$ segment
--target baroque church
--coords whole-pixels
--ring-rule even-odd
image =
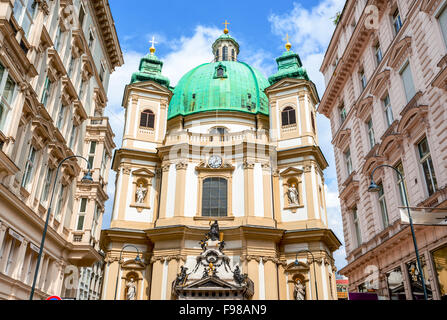
[[[105,271],[102,300],[234,299],[263,300],[337,300],[335,270],[333,253],[342,245],[328,225],[324,176],[323,171],[328,165],[319,146],[315,114],[319,99],[316,88],[303,67],[299,55],[291,50],[291,44],[287,41],[285,52],[277,59],[278,71],[267,79],[258,70],[238,59],[240,46],[225,27],[224,33],[212,44],[213,62],[200,65],[185,74],[174,88],[162,73],[163,62],[157,58],[153,44],[125,89],[123,100],[125,115],[122,147],[115,152],[112,167],[116,172],[116,189],[111,226],[101,234],[101,246],[105,253]]]

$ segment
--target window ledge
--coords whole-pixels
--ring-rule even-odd
[[[233,221],[235,220],[235,218],[234,216],[220,217],[209,217],[199,216],[195,216],[193,219],[193,220],[198,221]]]

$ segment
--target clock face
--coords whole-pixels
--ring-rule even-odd
[[[211,168],[220,168],[222,165],[222,158],[219,156],[214,155],[209,158],[208,163]]]

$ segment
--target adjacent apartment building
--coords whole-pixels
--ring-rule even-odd
[[[409,225],[402,223],[399,207],[403,207],[406,196],[411,207],[441,209],[447,206],[447,1],[431,0],[357,1],[347,0],[321,67],[327,87],[318,111],[331,121],[348,265],[339,272],[349,278],[349,292],[376,292],[380,299],[423,299],[421,282],[417,275],[416,258]],[[447,294],[447,226],[416,225],[415,228],[429,299],[445,299]],[[391,168],[382,168],[375,172],[374,179],[381,189],[378,193],[367,193],[371,181],[370,176],[375,167],[383,164],[390,165],[399,170],[404,180]]]
[[[43,255],[37,280],[35,299],[44,299],[50,295],[59,295],[79,298],[75,273],[82,267],[98,274],[80,283],[88,282],[89,297],[99,297],[100,286],[96,281],[101,278],[101,269],[94,265],[104,260],[99,251],[98,243],[107,193],[108,172],[114,147],[112,130],[104,113],[107,102],[106,94],[111,72],[124,63],[108,1],[104,0],[87,1],[83,0],[9,0],[0,2],[0,238],[0,299],[28,299],[34,275],[44,225],[52,193],[54,197]],[[56,176],[58,164],[64,159],[74,155],[83,156],[92,166],[93,184],[82,183],[81,179],[87,171],[87,161],[72,159],[64,163]]]

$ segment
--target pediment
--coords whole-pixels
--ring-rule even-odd
[[[125,269],[145,269],[146,267],[146,266],[143,262],[139,261],[135,261],[133,258],[122,263],[122,268]]]
[[[292,167],[289,168],[285,170],[280,173],[280,176],[283,177],[295,176],[302,175],[304,171],[303,170]]]
[[[208,278],[201,279],[190,284],[182,288],[185,289],[191,289],[206,288],[210,288],[210,287],[214,288],[231,289],[235,289],[236,287],[228,282],[221,279],[219,279],[215,277],[206,277]]]
[[[159,92],[164,94],[168,93],[172,93],[171,92],[170,90],[154,81],[149,80],[149,81],[136,82],[136,83],[130,85],[130,89],[133,88],[137,88],[146,90],[151,91]]]
[[[370,113],[373,102],[373,97],[372,95],[368,95],[368,96],[364,98],[359,102],[357,110],[357,117],[363,120],[367,120],[366,119],[369,114]]]
[[[390,69],[386,69],[381,72],[377,74],[373,81],[371,89],[371,93],[376,96],[386,87],[386,85],[390,78]]]
[[[338,148],[342,148],[345,144],[348,140],[349,141],[351,134],[351,129],[347,128],[348,129],[341,130],[338,135],[338,136],[334,142],[334,145]]]
[[[411,54],[411,37],[407,36],[401,40],[396,44],[395,45],[391,52],[390,57],[389,66],[395,69],[403,63],[405,58]]]
[[[142,177],[147,177],[151,178],[155,176],[155,173],[148,169],[144,168],[140,169],[138,169],[134,171],[132,171],[132,175]]]

